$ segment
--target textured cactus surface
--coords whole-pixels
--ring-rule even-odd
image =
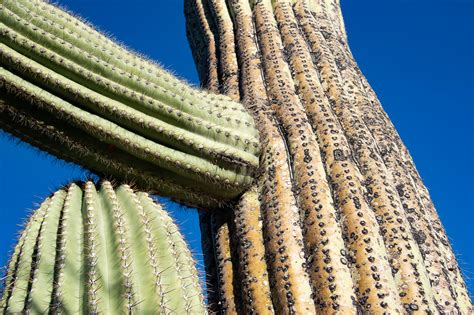
[[[178,228],[166,212],[145,193],[134,192],[127,184],[114,187],[109,181],[103,181],[97,189],[93,182],[74,184],[59,190],[41,204],[28,221],[11,258],[6,277],[4,290],[0,305],[0,313],[12,314],[207,314],[204,304],[194,260]]]
[[[213,207],[242,193],[251,184],[252,176],[258,164],[259,144],[253,119],[240,104],[225,96],[212,94],[196,89],[177,79],[153,63],[125,49],[76,18],[51,4],[36,0],[5,0],[0,3],[0,110],[1,114],[0,127],[28,142],[59,157],[82,165],[96,172],[134,181],[160,193],[192,205]]]
[[[219,91],[243,102],[254,117],[262,139],[261,167],[254,192],[244,194],[233,210],[233,217],[227,219],[220,213],[200,217],[203,234],[214,239],[215,249],[203,252],[212,267],[207,270],[209,278],[215,285],[211,289],[220,294],[207,294],[214,311],[233,315],[241,311],[251,314],[333,314],[393,314],[416,313],[470,314],[472,305],[450,244],[426,189],[407,150],[356,63],[349,48],[338,0],[186,0],[185,5],[189,40],[201,80],[210,90]],[[212,230],[212,217],[222,217],[217,233]],[[222,241],[221,233],[227,234],[225,240],[239,239],[236,243]],[[221,256],[222,251],[231,256]]]

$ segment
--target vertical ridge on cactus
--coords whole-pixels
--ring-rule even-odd
[[[143,164],[155,165],[156,173],[163,171],[171,176],[163,180],[164,184],[145,186],[182,202],[201,207],[216,207],[242,193],[252,183],[252,175],[258,165],[259,145],[253,119],[240,104],[227,97],[198,90],[179,80],[152,63],[121,47],[76,18],[50,4],[40,1],[8,1],[2,1],[0,9],[0,58],[1,74],[0,87],[3,104],[8,104],[10,114],[14,111],[17,104],[51,118],[48,122],[61,121],[79,132],[74,138],[62,139],[62,130],[59,125],[50,125],[59,132],[53,137],[46,135],[50,140],[47,147],[43,145],[42,149],[51,148],[59,158],[70,160],[74,153],[60,146],[64,141],[85,144],[93,138],[95,143],[110,147],[103,157],[93,157],[97,153],[90,149],[87,153],[91,158],[83,161],[72,159],[77,163],[100,172],[107,173],[90,160],[103,158],[113,160],[116,154],[125,157],[120,165],[115,165],[114,175],[119,178],[147,182],[142,178],[137,178],[131,173],[141,173],[134,164],[128,164],[126,160],[136,160]],[[2,127],[19,136],[33,133],[27,129],[35,123],[24,123],[21,130],[11,130],[17,121],[11,114],[8,125]],[[187,200],[187,194],[202,196]],[[54,138],[58,141],[55,149]]]
[[[150,313],[206,314],[194,260],[179,230],[165,211],[145,193],[133,192],[128,185],[113,186],[109,181],[103,181],[97,189],[93,182],[87,182],[80,186],[74,183],[57,191],[43,202],[39,209],[34,212],[20,238],[9,265],[0,310],[6,313],[42,312],[65,313],[102,313],[106,314],[133,313],[141,314]]]
[[[353,313],[357,311],[372,313],[394,312],[468,313],[473,310],[460,271],[446,235],[426,190],[407,150],[356,63],[348,46],[339,0],[279,0],[271,1],[227,0],[190,0],[185,3],[186,22],[200,32],[187,31],[202,83],[207,86],[240,99],[253,115],[262,138],[261,170],[256,179],[263,225],[261,233],[270,282],[272,305],[276,313]],[[301,262],[303,272],[295,275],[292,263],[299,258],[298,251],[304,252]],[[235,222],[244,227],[253,219],[242,216]],[[233,276],[245,284],[244,273],[240,270]],[[246,288],[242,288],[245,306],[257,306],[245,301]],[[234,206],[234,213],[239,213],[240,206]],[[292,243],[287,237],[297,241]]]

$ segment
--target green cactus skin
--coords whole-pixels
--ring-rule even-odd
[[[206,314],[194,260],[178,228],[164,210],[145,193],[134,193],[128,185],[113,186],[109,181],[103,181],[97,190],[93,182],[87,182],[81,187],[74,183],[57,191],[43,202],[31,217],[15,249],[8,268],[3,295],[0,304],[0,312],[10,314],[24,313],[111,314],[131,313],[136,314]]]
[[[57,130],[56,136],[41,134],[50,140],[47,146],[40,145],[41,149],[47,150],[60,158],[78,163],[88,168],[108,173],[93,160],[104,159],[115,161],[117,155],[123,157],[115,166],[114,176],[141,182],[151,182],[146,187],[188,204],[203,207],[217,206],[216,200],[224,201],[236,197],[251,185],[253,173],[258,166],[259,142],[253,119],[240,104],[225,96],[212,94],[196,89],[177,79],[151,62],[123,48],[78,19],[52,5],[39,1],[7,0],[0,5],[0,97],[12,113],[18,104],[49,119],[48,128]],[[18,130],[10,128],[17,123],[14,119],[0,126],[18,136],[36,133],[29,129],[35,122],[25,122]],[[75,152],[63,147],[65,141],[81,144],[90,159],[74,159]],[[156,186],[156,175],[144,179],[141,173],[143,165],[154,168],[151,173],[166,173],[168,177]],[[113,148],[98,155],[87,147],[94,145]],[[70,129],[74,130],[74,140],[60,138]],[[188,199],[188,195],[198,195],[202,197]]]

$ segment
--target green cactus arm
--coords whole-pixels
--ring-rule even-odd
[[[89,53],[91,58],[112,63],[117,68],[132,76],[138,74],[138,82],[145,78],[154,83],[159,87],[170,91],[175,90],[178,85],[182,90],[183,94],[189,94],[189,99],[201,106],[209,109],[218,110],[222,114],[226,113],[233,114],[237,111],[242,111],[242,108],[238,106],[227,97],[222,95],[213,95],[194,89],[190,87],[149,61],[125,49],[63,10],[42,1],[5,1],[5,8],[12,14],[19,17],[23,17],[38,27],[54,36],[60,37],[64,43],[72,44]],[[180,95],[170,92],[169,96],[176,98],[176,104],[183,105]],[[251,121],[251,115],[246,114],[242,116]],[[114,74],[108,69],[107,74]]]
[[[157,93],[166,100],[171,102],[178,108],[192,104],[188,109],[197,115],[203,115],[203,118],[220,121],[225,124],[230,124],[252,123],[252,118],[236,103],[231,101],[228,97],[211,95],[195,90],[174,78],[158,67],[151,64],[146,68],[146,61],[127,58],[131,53],[118,48],[103,37],[98,43],[96,37],[85,34],[77,34],[77,29],[81,28],[74,23],[75,18],[70,16],[55,23],[55,18],[61,15],[48,14],[49,11],[59,11],[51,5],[40,2],[36,6],[27,1],[23,5],[30,6],[30,11],[22,10],[22,2],[12,1],[6,1],[2,13],[2,19],[12,28],[27,34],[39,43],[44,44],[60,53],[64,58],[68,58],[81,64],[85,64],[93,71],[103,76],[114,78],[115,81],[145,94],[150,93]],[[196,109],[210,109],[212,113],[196,111]],[[240,121],[234,116],[236,112],[241,112]],[[39,13],[43,15],[38,19],[34,19]],[[182,96],[189,95],[189,99]],[[152,84],[153,90],[148,86]],[[208,115],[217,114],[217,110],[220,115]]]
[[[45,101],[49,105],[46,109],[53,115],[59,113],[63,114],[64,119],[70,118],[70,123],[74,124],[85,132],[92,136],[98,131],[102,132],[97,136],[106,143],[114,144],[121,149],[133,155],[134,154],[143,159],[151,161],[159,166],[182,175],[186,174],[195,180],[203,179],[209,181],[216,181],[222,178],[225,183],[233,183],[240,185],[239,180],[251,181],[251,177],[241,175],[213,164],[205,159],[178,151],[155,142],[132,132],[108,120],[77,107],[52,94],[4,69],[0,69],[1,81],[11,89]],[[17,67],[26,70],[32,75],[43,78],[45,83],[53,85],[61,81],[60,77],[53,74],[48,75],[44,67],[25,57],[16,55],[14,51],[0,43],[0,59],[4,64],[8,63]],[[63,86],[68,93],[75,93],[84,88],[72,82],[64,82]],[[92,95],[86,99],[94,99]],[[103,104],[107,102],[102,100]]]
[[[114,176],[143,182],[140,175],[140,164],[150,164],[170,175],[157,187],[153,187],[160,193],[189,204],[204,207],[234,198],[251,185],[253,173],[258,166],[259,142],[253,119],[240,104],[227,97],[210,94],[191,87],[150,62],[125,49],[94,30],[89,26],[52,5],[41,2],[19,1],[3,1],[0,10],[0,35],[1,39],[0,56],[0,65],[4,68],[1,76],[3,89],[0,96],[3,100],[19,98],[22,102],[39,107],[56,119],[65,121],[79,132],[75,137],[84,144],[112,146],[124,151],[131,161],[122,160],[122,165],[115,164]],[[57,154],[61,149],[64,124],[50,126],[58,131],[55,145],[51,136],[48,142],[49,153]],[[23,124],[23,130],[17,131],[11,122],[7,127],[1,126],[16,135],[28,133],[30,138],[34,140],[35,132],[25,130],[34,124]],[[91,159],[83,161],[74,160],[84,166],[102,173],[109,172]],[[204,198],[188,198],[201,191]],[[8,102],[11,109],[19,102]],[[45,139],[30,141],[36,145]],[[108,159],[113,162],[114,156],[109,154]],[[68,158],[63,154],[59,154],[59,158]],[[141,161],[132,165],[131,160]],[[169,189],[174,184],[178,189]]]
[[[110,115],[110,119],[153,140],[187,153],[196,155],[200,154],[210,158],[221,158],[223,165],[231,166],[233,164],[226,161],[234,159],[242,164],[256,165],[258,161],[255,155],[257,149],[252,145],[252,151],[246,152],[234,147],[234,145],[238,147],[240,143],[226,144],[212,138],[214,134],[209,131],[213,128],[222,132],[215,134],[223,137],[225,133],[235,132],[228,128],[224,128],[200,121],[193,123],[189,123],[190,114],[179,114],[179,116],[188,116],[180,121],[171,121],[172,117],[159,116],[160,113],[151,116],[123,103],[102,95],[87,87],[87,81],[76,80],[81,83],[76,83],[62,76],[52,74],[55,80],[54,92],[63,99],[72,102],[76,101],[85,106],[87,110],[99,115]],[[81,67],[72,65],[54,53],[49,53],[48,49],[41,48],[21,35],[6,29],[0,23],[0,32],[5,40],[18,51],[25,47],[38,52],[43,50],[43,55],[54,56],[53,60],[61,60],[60,65],[69,66],[76,70]],[[30,74],[31,81],[35,81],[39,85],[46,89],[51,88],[43,76],[49,73],[46,71],[41,73],[43,78],[38,78],[38,72],[34,72],[34,77]],[[249,143],[255,140],[250,137],[234,135],[233,139],[239,138],[235,142]],[[87,69],[79,69],[79,73],[86,77],[91,77]],[[194,128],[192,132],[182,128],[177,128],[176,123],[182,123],[185,127]],[[71,94],[66,87],[83,92],[79,94]],[[111,85],[104,79],[97,79],[107,87]],[[164,114],[170,113],[162,105]],[[161,107],[149,106],[153,109]],[[128,100],[131,105],[133,100]],[[140,96],[136,94],[136,99]]]
[[[221,168],[201,158],[183,153],[163,146],[133,133],[98,116],[94,116],[89,113],[78,108],[18,77],[5,69],[0,69],[0,84],[6,85],[8,90],[15,90],[19,93],[23,93],[31,99],[37,99],[49,105],[44,108],[51,112],[56,111],[71,119],[70,120],[75,126],[91,136],[94,136],[95,130],[103,129],[100,136],[105,143],[116,146],[132,155],[136,155],[144,160],[148,160],[159,167],[175,171],[185,177],[187,176],[197,181],[202,180],[207,177],[203,185],[208,185],[209,189],[213,187],[211,183],[216,184],[221,178],[227,186],[232,186],[232,182],[237,183],[240,179],[247,183],[251,181],[251,176],[242,176],[230,170]],[[224,194],[228,192],[224,190]]]
[[[0,124],[1,128],[27,142],[66,160],[85,165],[91,165],[91,170],[101,174],[111,175],[132,180],[143,187],[150,187],[154,192],[159,191],[169,196],[182,200],[182,193],[186,190],[186,203],[193,205],[197,204],[209,208],[218,207],[223,201],[209,195],[194,183],[188,180],[174,176],[170,173],[145,161],[137,159],[113,147],[106,146],[92,137],[78,137],[80,131],[42,111],[36,108],[32,109],[18,100],[7,99],[7,103],[0,99]],[[16,106],[9,106],[12,102]]]
[[[110,100],[118,109],[108,113],[117,121],[117,115],[121,114],[130,120],[134,117],[140,121],[131,126],[150,136],[154,134],[160,135],[164,134],[168,137],[161,137],[160,141],[166,141],[169,136],[168,144],[175,142],[183,142],[190,145],[190,149],[212,156],[232,156],[232,152],[245,163],[256,164],[254,155],[258,148],[255,142],[255,135],[240,134],[234,130],[242,126],[234,126],[226,127],[194,117],[190,114],[177,110],[170,106],[151,97],[137,93],[137,90],[124,87],[88,70],[87,68],[62,57],[62,55],[42,46],[43,40],[39,39],[35,42],[22,35],[14,30],[10,29],[2,23],[0,27],[0,33],[4,42],[22,54],[52,69],[63,77],[69,78],[95,95],[100,99]],[[64,98],[70,95],[61,88],[56,87],[55,91]],[[234,145],[242,150],[247,148],[248,152],[243,151],[245,158],[239,157],[240,151],[233,149]],[[158,130],[149,130],[140,126],[160,125]],[[36,35],[35,29],[29,26],[31,35]],[[184,129],[188,127],[191,131]],[[227,152],[223,149],[231,151]]]
[[[36,211],[22,235],[10,264],[8,286],[2,298],[2,307],[8,313],[85,313],[118,314],[122,313],[141,314],[157,313],[196,314],[206,314],[194,260],[179,230],[164,210],[145,193],[134,193],[128,185],[115,186],[104,180],[98,188],[91,181],[84,184],[73,184],[59,190]]]

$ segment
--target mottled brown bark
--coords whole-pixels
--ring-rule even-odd
[[[216,72],[217,79],[205,81],[208,87],[217,80],[220,91],[242,101],[259,124],[262,145],[261,170],[256,182],[261,208],[261,221],[255,216],[257,204],[244,197],[234,209],[237,227],[243,227],[247,234],[238,229],[232,232],[239,240],[240,267],[238,276],[242,284],[243,312],[248,313],[299,313],[348,314],[358,312],[379,314],[386,313],[470,313],[472,307],[454,255],[432,203],[409,154],[373,91],[358,67],[347,44],[347,36],[338,0],[200,0],[211,14],[204,15],[197,10],[187,10],[187,20],[192,21],[206,15],[209,21],[200,21],[201,25],[208,25],[214,42],[207,45],[207,52],[216,55],[217,72],[203,64],[202,56],[194,56],[200,72]],[[252,284],[249,280],[264,274],[268,273],[272,302],[267,306],[266,294],[255,295],[256,291],[266,292],[264,282]],[[264,228],[254,229],[261,222]]]

